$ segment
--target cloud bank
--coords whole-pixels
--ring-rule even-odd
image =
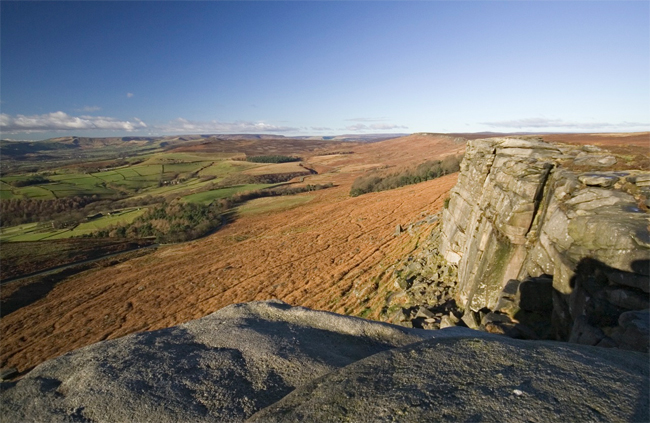
[[[246,132],[250,133],[271,132],[297,132],[299,128],[275,125],[259,121],[220,122],[215,120],[209,121],[191,121],[183,118],[179,118],[162,124],[149,125],[137,118],[126,121],[104,116],[72,116],[61,111],[52,113],[32,116],[0,114],[0,131],[8,133],[77,130],[106,130],[125,131],[129,132],[146,129],[150,132],[167,134],[178,133],[182,134],[199,133],[237,133]]]
[[[124,121],[109,117],[97,116],[71,116],[61,111],[46,114],[26,116],[22,115],[11,116],[7,114],[0,114],[0,131],[15,132],[21,131],[25,132],[36,131],[67,130],[121,130],[129,132],[140,129],[147,128],[147,125],[138,118],[134,118],[133,121]]]
[[[233,122],[221,122],[216,120],[208,121],[191,121],[183,118],[179,118],[165,124],[153,126],[155,130],[162,133],[235,133],[248,132],[252,133],[265,132],[297,132],[299,128],[269,124],[264,122],[241,121]]]
[[[360,132],[372,130],[387,130],[404,129],[408,129],[407,126],[391,124],[374,124],[370,125],[360,124],[351,125],[343,128],[348,131]]]
[[[519,119],[502,121],[486,122],[481,123],[491,127],[520,129],[529,128],[556,128],[579,129],[588,130],[622,128],[645,128],[650,127],[649,123],[629,122],[621,122],[617,123],[603,122],[583,122],[567,121],[560,119],[536,118],[527,118],[523,119]]]

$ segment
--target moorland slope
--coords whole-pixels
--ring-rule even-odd
[[[306,177],[304,183],[333,182],[335,188],[290,197],[257,199],[240,207],[236,220],[209,237],[194,242],[163,247],[153,254],[75,276],[58,284],[46,297],[3,318],[0,323],[5,345],[0,358],[3,366],[15,366],[22,372],[48,359],[97,341],[116,338],[134,332],[164,328],[206,315],[230,304],[248,301],[276,298],[291,304],[379,319],[391,289],[394,264],[415,251],[436,223],[429,217],[440,211],[456,179],[454,175],[390,191],[349,198],[348,193],[352,181],[369,170],[378,169],[385,172],[463,151],[465,147],[463,140],[443,135],[416,134],[412,136],[354,147],[351,151],[319,150],[304,160],[319,173]],[[416,222],[418,229],[405,233],[395,230],[396,226],[407,227]]]
[[[354,147],[354,154],[331,154],[326,150],[306,159],[320,174],[305,178],[304,183],[334,182],[335,188],[288,197],[258,199],[242,207],[234,222],[206,238],[189,243],[161,247],[154,254],[78,275],[57,284],[46,297],[1,319],[0,328],[3,334],[2,366],[13,366],[21,370],[29,369],[45,360],[97,341],[119,337],[133,332],[163,328],[201,317],[230,304],[261,299],[276,298],[292,304],[349,314],[378,315],[373,306],[384,300],[376,289],[389,266],[415,248],[420,235],[394,237],[395,227],[419,221],[441,209],[447,193],[456,182],[455,175],[391,191],[350,198],[348,194],[353,180],[370,168],[392,169],[463,151],[464,143],[445,136],[416,135]]]

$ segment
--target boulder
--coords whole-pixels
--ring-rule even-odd
[[[585,174],[578,176],[578,180],[582,183],[588,186],[592,186],[609,187],[613,186],[620,179],[618,176],[605,174],[592,173],[590,174]]]
[[[232,305],[201,319],[168,329],[142,333],[102,342],[77,350],[39,365],[16,383],[3,382],[0,403],[3,422],[33,421],[154,422],[242,421],[256,411],[277,401],[296,388],[319,376],[378,352],[412,343],[435,335],[434,331],[410,330],[387,324],[298,307],[272,301]]]
[[[650,308],[650,302],[647,294],[644,294],[638,291],[631,289],[616,287],[609,287],[605,289],[607,300],[611,303],[619,307],[630,310],[642,310]]]
[[[618,271],[613,269],[606,272],[607,279],[613,284],[629,286],[630,287],[637,288],[647,293],[650,293],[650,277],[644,274],[638,275],[633,273]]]
[[[650,311],[645,310],[643,311],[632,311],[623,313],[619,318],[619,327],[612,331],[611,336],[617,343],[620,348],[644,352],[649,352],[650,346]]]
[[[452,314],[448,315],[445,315],[441,318],[439,326],[440,329],[457,326],[459,319],[458,319]]]
[[[584,316],[579,316],[575,321],[572,330],[569,342],[587,345],[597,345],[606,336],[601,329],[590,325],[586,317]]]
[[[649,421],[649,376],[647,355],[586,346],[545,341],[521,341],[487,334],[475,339],[469,329],[452,328],[437,331],[443,333],[449,331],[449,337],[442,337],[379,353],[316,379],[292,392],[280,401],[258,412],[250,418],[249,422],[387,422],[391,421],[408,422],[444,421],[463,422],[490,421],[508,422],[581,421]]]
[[[460,320],[469,328],[474,329],[479,329],[480,327],[480,319],[477,318],[477,313],[474,312],[470,310],[466,310]]]

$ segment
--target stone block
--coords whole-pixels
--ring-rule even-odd
[[[475,312],[474,312],[470,310],[466,310],[465,314],[462,316],[461,321],[468,327],[472,329],[476,329],[476,330],[480,329],[480,325]]]
[[[508,315],[491,312],[489,312],[484,315],[481,320],[481,326],[484,326],[489,323],[494,323],[498,322],[503,323],[513,323],[513,321]]]
[[[580,316],[575,320],[569,340],[569,342],[587,345],[597,345],[606,336],[601,329],[591,326],[588,322],[586,316]]]
[[[619,327],[612,332],[611,337],[618,344],[620,348],[648,353],[650,344],[650,311],[646,310],[642,311],[632,311],[621,314],[619,321]]]
[[[642,310],[650,308],[650,302],[648,296],[638,291],[631,289],[611,287],[607,287],[605,290],[606,297],[609,302],[619,307],[630,310]]]
[[[591,173],[578,176],[578,180],[584,184],[588,186],[605,187],[605,188],[614,186],[616,182],[618,182],[619,178],[618,176],[605,174]]]
[[[422,307],[419,307],[415,317],[418,318],[422,318],[427,319],[436,317],[435,316],[435,314],[426,308],[421,306]]]
[[[443,315],[440,321],[439,328],[442,329],[449,327],[457,326],[459,319],[458,319],[452,314],[450,315]]]

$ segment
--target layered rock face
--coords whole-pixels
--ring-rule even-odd
[[[649,421],[649,365],[646,354],[545,341],[520,341],[459,327],[430,331],[413,329],[297,307],[274,301],[231,305],[204,318],[172,328],[138,334],[95,344],[43,363],[16,382],[2,382],[0,396],[1,421],[131,422],[250,421],[272,422],[289,421],[335,422],[398,421]]]
[[[592,146],[553,145],[535,140],[496,138],[469,141],[457,185],[452,191],[448,207],[443,211],[441,253],[450,263],[458,265],[457,303],[466,309],[499,311],[525,318],[532,312],[544,317],[545,313],[552,314],[554,338],[588,344],[648,351],[648,318],[650,274],[650,243],[648,201],[650,194],[650,172],[637,170],[607,171],[618,159]]]

